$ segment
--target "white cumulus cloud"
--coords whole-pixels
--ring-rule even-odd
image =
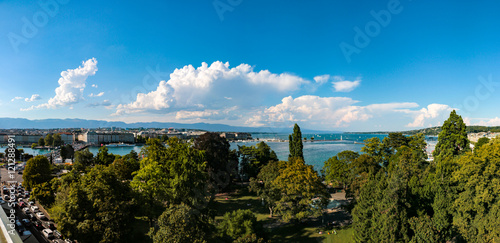
[[[97,60],[93,58],[83,62],[81,66],[75,69],[69,69],[65,71],[61,72],[61,77],[58,81],[59,86],[55,90],[56,95],[54,97],[50,98],[48,102],[37,106],[33,106],[29,108],[25,109],[20,109],[25,111],[29,110],[42,108],[53,109],[64,106],[69,106],[77,103],[83,99],[83,92],[86,86],[86,81],[89,76],[93,76],[97,71]]]
[[[25,101],[28,102],[32,102],[38,100],[42,99],[41,98],[39,94],[34,94],[29,98],[25,98]]]
[[[104,92],[101,92],[97,94],[92,93],[88,96],[90,97],[100,97],[104,95]]]
[[[242,64],[231,69],[228,62],[224,63],[217,61],[209,65],[203,62],[201,66],[196,68],[191,65],[185,66],[172,72],[168,81],[161,81],[156,89],[148,93],[141,93],[137,94],[136,100],[130,103],[118,105],[115,115],[142,112],[161,112],[165,113],[170,112],[174,112],[183,109],[198,109],[202,108],[212,110],[216,110],[234,106],[253,106],[248,101],[252,99],[261,101],[270,97],[275,97],[281,93],[292,92],[300,89],[301,86],[310,82],[298,76],[286,73],[276,74],[267,70],[255,71],[253,67],[247,64]]]
[[[18,97],[13,97],[15,98],[11,99],[11,102],[14,102],[16,100],[24,99],[24,97],[22,97],[16,96]]]
[[[335,81],[332,82],[333,88],[334,88],[336,92],[351,92],[361,84],[361,79],[359,78],[353,81],[349,81],[344,79],[344,78],[339,76],[335,76],[334,79]]]
[[[406,126],[408,127],[423,127],[434,126],[438,125],[445,120],[446,120],[449,114],[454,108],[447,105],[441,104],[431,104],[426,107],[428,108],[423,108],[418,111],[406,111],[411,114],[415,117],[413,121]]]
[[[379,116],[391,112],[402,112],[407,109],[418,107],[418,104],[409,102],[397,103],[393,103],[373,104],[365,106],[360,106],[354,105],[359,102],[347,97],[322,97],[310,95],[305,95],[294,99],[290,96],[283,98],[280,104],[270,107],[261,112],[259,112],[247,120],[245,124],[254,125],[288,125],[297,122],[304,122],[315,126],[331,128],[348,126],[355,121],[365,121],[375,116]]]

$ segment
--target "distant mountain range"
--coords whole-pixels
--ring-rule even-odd
[[[100,128],[109,127],[132,128],[161,128],[192,129],[222,132],[238,132],[261,133],[292,133],[292,128],[254,127],[233,126],[221,124],[197,123],[190,124],[159,122],[144,122],[130,123],[97,120],[75,119],[48,119],[32,120],[21,118],[0,118],[0,129],[46,129],[69,128]],[[342,133],[340,132],[326,131],[307,129],[301,129],[302,133]]]

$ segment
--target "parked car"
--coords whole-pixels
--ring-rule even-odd
[[[29,219],[23,219],[21,220],[23,224],[27,227],[31,226],[31,223]]]
[[[36,220],[36,217],[30,212],[29,212],[26,214],[27,216],[31,221]]]
[[[38,220],[37,220],[32,224],[39,230],[44,228],[42,222]]]
[[[42,233],[47,239],[51,239],[54,238],[54,235],[52,230],[48,229],[44,229],[43,228]]]
[[[44,223],[44,227],[52,230],[56,230],[55,224],[52,222],[42,222],[43,225]]]
[[[37,212],[39,212],[39,210],[38,206],[34,205],[32,207],[31,205],[31,210],[36,213]]]
[[[31,231],[27,230],[24,231],[20,233],[23,237],[24,236],[31,235],[33,233]]]
[[[34,201],[30,201],[27,203],[31,206],[35,204],[35,202]]]
[[[47,220],[47,218],[42,212],[38,212],[37,214],[36,212],[36,215],[39,219],[43,220]]]

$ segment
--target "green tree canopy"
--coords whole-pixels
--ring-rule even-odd
[[[302,134],[300,128],[297,124],[295,124],[293,130],[293,134],[289,135],[289,159],[292,158],[298,158],[304,160],[303,153],[303,149]]]
[[[275,186],[280,192],[282,196],[277,203],[276,210],[282,217],[286,221],[295,220],[299,221],[313,215],[317,216],[320,215],[323,209],[327,205],[329,197],[326,188],[321,179],[311,165],[306,165],[304,161],[298,158],[295,158],[288,162],[274,181]]]
[[[77,180],[67,186],[61,187],[56,197],[56,201],[53,208],[50,211],[52,217],[57,224],[60,231],[65,235],[82,243],[91,242],[127,242],[132,228],[132,222],[134,218],[134,204],[133,195],[129,185],[120,181],[116,176],[112,169],[101,165],[97,165],[87,173]]]
[[[23,184],[27,189],[31,189],[36,187],[37,185],[41,185],[42,183],[50,181],[52,177],[51,175],[50,162],[45,156],[40,155],[28,160],[23,174],[23,178],[24,182]]]
[[[107,147],[108,146],[101,146],[98,151],[98,154],[96,155],[95,162],[96,165],[105,165],[105,166],[109,165],[114,161],[115,157],[114,155],[108,152],[109,151]]]
[[[210,218],[187,205],[182,203],[177,205],[175,204],[169,206],[161,215],[158,220],[158,226],[156,230],[151,230],[150,233],[154,243],[172,242],[183,243],[208,242],[210,238],[210,234],[212,230]]]
[[[263,233],[263,229],[262,225],[258,222],[256,217],[252,211],[248,209],[244,210],[239,208],[238,210],[226,213],[222,221],[217,226],[220,236],[224,241],[228,242],[241,241],[254,235],[254,238],[260,238],[260,241],[263,241],[262,237]],[[258,240],[254,241],[257,242]]]
[[[446,157],[459,155],[466,151],[470,151],[470,143],[467,137],[466,126],[461,116],[457,115],[454,109],[450,114],[449,118],[443,123],[442,130],[439,134],[438,138],[438,142],[433,153],[434,158],[438,160],[442,159]]]
[[[57,133],[53,135],[53,143],[52,145],[56,147],[59,146],[63,145],[63,140],[62,142],[61,134]]]
[[[278,158],[275,152],[264,142],[260,142],[254,146],[238,146],[238,152],[240,156],[241,160],[240,165],[241,169],[240,173],[245,176],[249,178],[255,177],[265,165],[272,161],[278,161]]]
[[[150,139],[144,151],[147,157],[141,160],[140,164],[140,168],[136,173],[131,184],[134,189],[140,194],[144,201],[146,211],[145,213],[151,220],[159,216],[158,211],[159,206],[167,204],[179,204],[184,203],[190,207],[199,208],[204,207],[213,196],[207,187],[208,175],[205,168],[206,164],[203,154],[205,152],[192,148],[190,144],[182,142],[177,139],[173,138],[168,140],[168,148],[162,145],[159,139]]]
[[[52,134],[47,134],[44,140],[44,144],[47,146],[53,146],[54,139]]]
[[[72,145],[68,144],[61,147],[61,156],[63,160],[73,158],[75,153],[73,148]]]
[[[486,137],[481,137],[481,139],[480,137],[475,145],[474,149],[478,149],[482,146],[488,143],[489,143],[490,139]]]
[[[44,145],[45,147],[45,139],[42,137],[40,137],[38,141],[38,145],[43,147]]]
[[[80,151],[76,151],[74,155],[75,159],[74,158],[73,168],[77,170],[78,171],[83,171],[94,163],[94,157],[92,153],[90,152],[88,148],[85,149]]]
[[[458,160],[458,163],[460,168],[453,173],[453,181],[457,183],[459,192],[458,196],[453,203],[454,212],[453,225],[457,227],[462,236],[469,242],[496,242],[500,240],[500,139],[496,139],[491,143],[482,145],[475,153],[467,153]]]

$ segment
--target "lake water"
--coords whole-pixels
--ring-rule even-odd
[[[363,142],[366,139],[373,137],[379,137],[381,140],[388,135],[372,134],[303,134],[303,137],[309,138],[304,143],[304,158],[307,164],[313,165],[317,171],[321,170],[325,161],[334,156],[338,153],[345,150],[351,150],[359,153],[364,145],[359,143]],[[276,153],[280,160],[288,160],[288,142],[268,141],[271,140],[288,139],[288,134],[252,134],[252,138],[258,138],[265,141]],[[114,154],[123,155],[128,154],[132,149],[138,153],[141,151],[142,146],[134,146],[132,147],[108,147],[109,152]],[[49,152],[49,149],[32,149],[29,147],[23,147],[25,153],[29,153],[35,155],[41,155]],[[231,149],[237,149],[239,145],[251,146],[256,145],[259,141],[251,141],[247,142],[230,142]],[[99,147],[90,147],[89,149],[95,156],[98,152]],[[6,147],[0,147],[0,151],[3,152]],[[314,141],[311,141],[310,137],[314,137]]]

